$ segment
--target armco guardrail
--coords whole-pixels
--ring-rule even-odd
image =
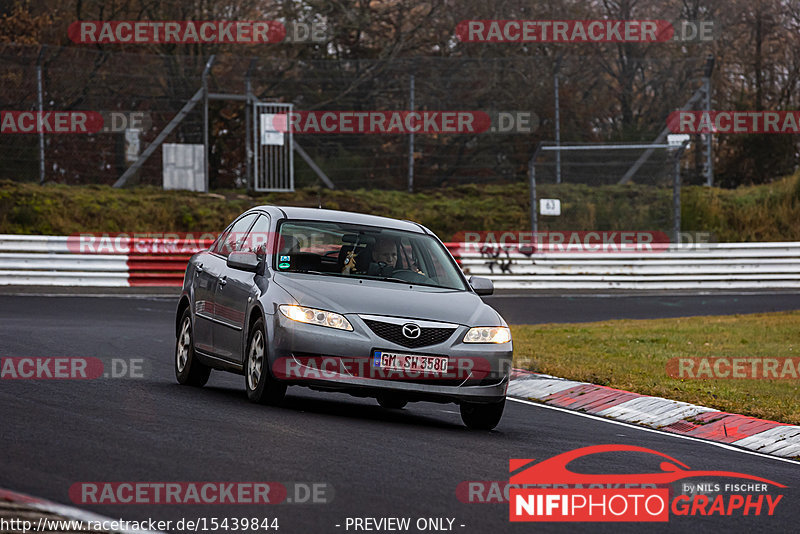
[[[119,238],[105,245],[101,240],[95,244],[97,250],[111,253],[82,253],[78,236],[48,236],[0,235],[0,285],[93,286],[108,287],[155,286],[169,287],[181,285],[186,264],[193,253],[211,245],[212,240],[184,241],[164,239]]]
[[[779,243],[734,243],[696,244],[689,246],[669,246],[665,251],[640,253],[580,252],[522,253],[516,246],[466,247],[460,244],[455,250],[463,270],[469,274],[490,277],[498,289],[761,289],[800,288],[800,242],[783,242]]]
[[[490,277],[499,289],[757,289],[800,288],[800,242],[780,243],[732,243],[696,245],[692,247],[672,247],[662,252],[638,253],[545,253],[520,251],[514,247],[484,247],[482,251],[459,243],[445,243],[466,273]],[[191,254],[211,244],[210,240],[186,242],[163,239],[124,239],[113,244],[109,251],[126,251],[109,254],[76,252],[75,237],[53,236],[0,235],[0,285],[103,286],[180,286],[187,261]]]

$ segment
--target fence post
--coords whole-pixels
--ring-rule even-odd
[[[536,182],[535,171],[535,162],[544,143],[539,142],[528,162],[529,191],[531,204],[530,221],[533,234],[534,243],[537,243],[538,221],[538,215],[536,203],[537,201]]]
[[[253,157],[251,123],[251,109],[253,97],[252,93],[251,74],[256,60],[251,60],[246,74],[245,83],[246,98],[245,109],[245,127],[246,138],[245,142],[246,170],[246,185],[248,193],[255,191],[255,186],[253,178],[252,161]]]
[[[681,188],[680,161],[689,141],[684,141],[680,146],[675,148],[674,155],[673,197],[673,241],[676,245],[680,243],[681,222]]]
[[[560,106],[559,75],[561,63],[561,56],[559,56],[556,62],[554,77],[555,110],[555,136],[556,146],[560,146]],[[561,175],[561,152],[560,150],[556,152],[556,183],[560,185],[562,176]]]
[[[412,130],[409,134],[408,170],[408,192],[413,194],[414,172],[414,148],[415,144],[414,131]],[[409,112],[413,112],[415,105],[415,76],[412,72],[410,76],[410,85],[409,92],[410,90],[409,103]]]
[[[714,183],[713,160],[713,134],[710,132],[705,135],[705,155],[706,161],[705,170],[706,186],[711,187]],[[709,54],[706,61],[703,81],[704,95],[704,106],[706,111],[710,113],[712,104],[711,99],[711,76],[714,65],[714,56]]]
[[[47,46],[43,45],[38,56],[36,69],[37,73],[38,110],[40,118],[43,113],[43,71],[42,62],[46,47]],[[39,127],[39,182],[42,186],[45,182],[45,152],[44,129]]]
[[[532,233],[533,233],[532,239],[536,240],[536,236],[538,229],[538,221],[536,205],[537,199],[536,190],[535,167],[535,155],[529,161],[528,167],[531,210],[530,217]]]
[[[209,192],[209,159],[208,155],[209,149],[209,118],[208,120],[209,109],[208,73],[211,65],[216,57],[212,55],[207,66],[204,70],[202,76],[202,84],[204,108],[203,115],[203,121],[204,125],[203,134],[204,156],[204,192]]]

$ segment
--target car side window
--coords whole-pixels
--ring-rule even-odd
[[[212,251],[213,252],[227,258],[230,253],[235,251],[239,251],[246,241],[247,231],[258,215],[259,214],[253,213],[245,216],[236,221],[219,241]]]
[[[258,218],[250,230],[242,250],[254,252],[259,255],[265,255],[268,249],[269,239],[270,220],[268,216],[262,214]]]
[[[218,235],[218,236],[212,244],[209,249],[209,251],[215,253],[219,254],[220,247],[222,246],[232,225],[231,225]]]

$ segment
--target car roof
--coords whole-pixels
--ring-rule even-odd
[[[420,233],[426,233],[423,227],[414,222],[373,215],[351,212],[316,208],[264,205],[252,209],[259,209],[281,218],[355,224]]]

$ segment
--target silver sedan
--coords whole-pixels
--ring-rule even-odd
[[[280,404],[289,385],[375,398],[386,409],[402,409],[409,401],[457,402],[463,421],[469,428],[492,429],[499,423],[503,412],[512,359],[511,333],[502,317],[479,297],[493,292],[491,280],[475,277],[468,280],[442,243],[430,230],[416,223],[368,215],[320,209],[262,206],[243,213],[223,232],[209,250],[193,255],[187,267],[176,317],[175,373],[179,383],[202,387],[214,368],[244,375],[247,395],[253,402]]]

